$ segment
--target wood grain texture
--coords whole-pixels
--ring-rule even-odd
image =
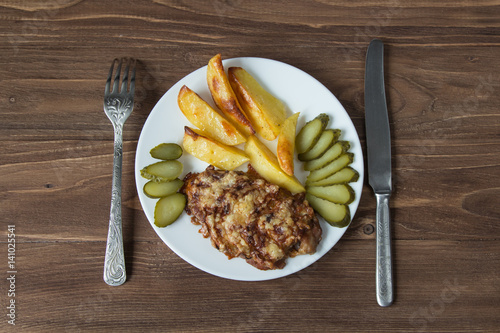
[[[127,331],[260,332],[264,331],[353,332],[496,332],[500,326],[497,310],[500,305],[500,211],[497,204],[500,196],[500,57],[500,3],[496,1],[331,1],[193,1],[169,0],[116,2],[91,0],[29,0],[16,2],[0,0],[0,169],[1,253],[6,253],[7,225],[16,224],[17,256],[17,327],[25,331]],[[310,73],[335,94],[350,115],[364,147],[364,65],[366,48],[371,38],[381,38],[385,44],[386,87],[392,137],[394,188],[391,204],[395,266],[396,301],[389,309],[377,307],[375,297],[374,195],[366,183],[353,223],[333,250],[306,270],[282,279],[254,283],[230,281],[208,275],[179,259],[155,234],[142,211],[135,188],[134,169],[135,148],[143,125],[155,103],[173,84],[220,52],[224,58],[254,56],[280,60]],[[122,287],[109,287],[101,281],[111,190],[113,129],[102,110],[104,84],[111,58],[129,56],[139,59],[135,108],[124,129],[123,218],[128,280]],[[8,287],[5,280],[0,287],[3,308]],[[0,268],[6,277],[7,259],[1,259]],[[3,319],[0,331],[10,327]]]
[[[122,287],[114,288],[103,284],[99,273],[103,259],[101,242],[41,242],[22,247],[19,253],[19,266],[23,268],[23,278],[19,283],[20,293],[19,300],[20,327],[28,329],[47,327],[57,330],[90,329],[100,331],[108,331],[120,327],[128,328],[139,327],[144,330],[199,331],[217,332],[226,331],[329,331],[356,332],[362,331],[381,332],[417,331],[424,329],[452,332],[483,331],[498,324],[495,308],[498,300],[496,268],[500,263],[500,246],[494,242],[481,242],[433,241],[397,241],[396,246],[395,274],[397,278],[398,301],[388,310],[375,306],[374,280],[366,278],[374,275],[374,241],[351,240],[343,242],[312,266],[294,275],[277,280],[261,282],[244,282],[224,280],[200,271],[179,259],[161,242],[138,242],[126,253],[130,278]],[[436,262],[445,261],[446,254],[459,248],[463,249],[452,258],[461,267],[452,271],[446,265],[436,268]],[[47,264],[40,266],[41,260]]]

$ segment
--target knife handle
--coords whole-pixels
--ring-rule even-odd
[[[377,228],[376,233],[376,254],[377,258],[376,265],[376,289],[377,301],[380,306],[385,307],[391,305],[393,302],[392,264],[391,245],[390,218],[389,201],[390,193],[386,194],[375,194],[377,200],[376,217],[376,224]]]

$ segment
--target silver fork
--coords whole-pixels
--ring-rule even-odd
[[[114,59],[111,66],[105,88],[104,101],[104,110],[107,116],[113,124],[114,132],[114,154],[113,167],[112,190],[110,216],[105,258],[103,279],[108,285],[115,286],[123,284],[126,279],[126,274],[122,230],[121,193],[122,163],[123,139],[123,127],[125,122],[133,110],[134,101],[135,79],[135,73],[136,61],[132,59]],[[120,90],[119,88],[122,63],[126,64]],[[112,89],[110,91],[114,68],[116,63],[118,64],[115,72]],[[131,69],[130,80],[129,86],[129,72]]]

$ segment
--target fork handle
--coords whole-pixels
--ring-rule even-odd
[[[121,194],[122,163],[123,141],[123,134],[122,136],[123,125],[117,124],[114,127],[114,152],[113,167],[112,190],[110,214],[109,225],[106,248],[103,279],[108,285],[115,286],[123,284],[126,279],[126,274],[124,253],[122,229]]]
[[[383,193],[385,194],[375,194],[377,199],[376,216],[376,259],[376,291],[377,301],[380,306],[385,307],[391,305],[393,302],[393,284],[391,244],[390,219],[389,200],[390,194]]]

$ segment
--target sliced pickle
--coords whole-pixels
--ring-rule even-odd
[[[183,168],[183,164],[176,160],[171,160],[169,161],[165,161],[159,162],[149,165],[141,170],[141,176],[147,179],[157,181],[157,182],[164,181],[168,181],[173,180],[181,175]]]
[[[176,193],[171,195],[164,197],[158,200],[155,207],[154,216],[154,222],[157,227],[165,227],[173,223],[182,213],[185,207],[186,203],[186,198],[184,194]]]
[[[319,169],[310,172],[309,176],[308,176],[306,181],[306,185],[310,185],[310,183],[318,181],[323,179],[331,175],[345,167],[350,164],[353,160],[353,153],[344,153],[336,159],[325,166]]]
[[[316,159],[322,157],[325,152],[338,141],[341,131],[337,129],[328,129],[323,131],[320,137],[314,146],[308,151],[304,153],[298,155],[298,159],[302,161],[308,161]]]
[[[306,199],[309,203],[312,208],[327,221],[330,225],[341,228],[346,227],[351,221],[349,207],[343,204],[338,204],[319,198],[308,193],[306,193]]]
[[[309,171],[315,170],[323,167],[337,158],[343,153],[349,150],[350,146],[349,141],[338,141],[325,152],[321,157],[308,161],[304,165],[304,170]]]
[[[322,113],[312,120],[306,123],[299,132],[296,137],[296,149],[299,154],[305,153],[311,149],[319,139],[322,133],[326,127],[329,121],[329,115]]]
[[[181,157],[183,152],[181,147],[177,144],[173,143],[163,143],[158,145],[150,150],[150,153],[153,158],[164,160],[175,160]]]
[[[352,202],[355,197],[355,193],[353,189],[347,184],[334,184],[336,185],[322,186],[310,186],[306,187],[306,192],[314,196],[339,204],[348,204]]]
[[[152,180],[146,183],[143,188],[145,195],[151,198],[159,198],[167,196],[175,193],[183,186],[184,182],[178,178],[171,181],[161,182],[157,182]]]
[[[326,186],[335,184],[339,184],[351,182],[356,182],[359,178],[359,173],[355,170],[348,166],[321,180],[316,181],[307,183],[309,187],[310,186]]]

